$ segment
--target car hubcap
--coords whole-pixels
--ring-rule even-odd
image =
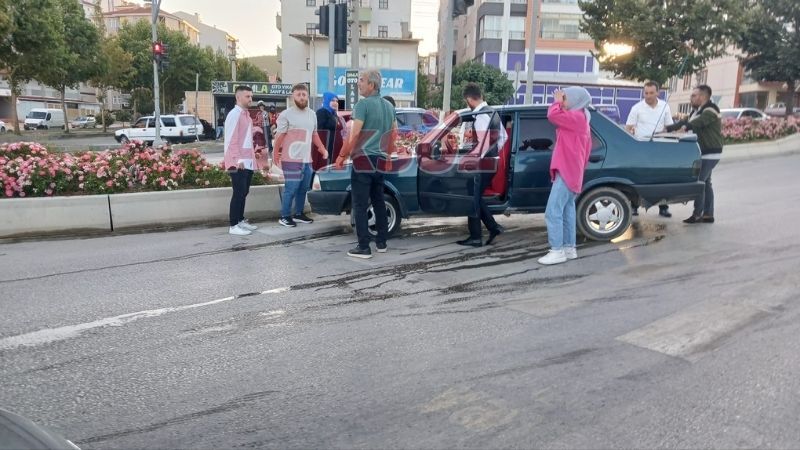
[[[587,209],[585,223],[594,231],[601,234],[612,234],[620,227],[624,220],[624,210],[622,204],[615,198],[603,196],[599,198]]]
[[[385,202],[387,217],[388,230],[392,230],[396,219],[396,212],[394,206],[389,202]],[[369,232],[373,235],[377,235],[377,231],[376,220],[373,208],[371,204],[367,212]]]

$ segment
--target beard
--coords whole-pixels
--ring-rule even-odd
[[[299,109],[305,109],[308,105],[308,100],[303,100],[305,101],[295,101],[295,106]]]

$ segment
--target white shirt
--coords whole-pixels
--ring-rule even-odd
[[[642,139],[650,139],[653,134],[659,132],[663,132],[667,125],[673,124],[671,112],[667,103],[662,100],[658,99],[657,105],[653,108],[643,100],[633,106],[627,119],[626,125],[633,125],[635,128],[635,137]]]
[[[230,141],[231,142],[234,135],[236,126],[239,121],[242,114],[247,115],[247,119],[248,125],[242,148],[253,149],[252,128],[252,120],[250,120],[249,113],[239,106],[237,104],[226,117],[224,130],[225,134],[224,145],[224,151],[227,152]],[[242,163],[244,168],[250,170],[255,170],[254,159],[239,159],[236,163]]]
[[[488,136],[488,132],[492,117],[492,114],[475,114],[474,127],[479,137]],[[500,129],[497,140],[497,147],[498,151],[502,149],[507,139],[507,134],[501,120]],[[477,112],[483,108],[488,106],[487,102],[481,102],[472,112]],[[489,150],[491,146],[485,144],[485,148],[482,152],[481,157],[483,157]]]

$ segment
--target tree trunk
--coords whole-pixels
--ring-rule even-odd
[[[19,124],[19,120],[17,108],[17,103],[19,87],[18,83],[12,78],[14,77],[9,77],[9,82],[11,93],[11,102],[12,118],[14,130],[14,134],[21,135]]]
[[[60,90],[61,102],[63,114],[64,114],[64,128],[65,133],[69,133],[69,120],[67,114],[67,110],[65,100],[65,93],[66,87],[61,86]]]
[[[788,118],[793,116],[794,110],[794,102],[796,86],[796,82],[793,80],[787,82],[787,87],[788,95],[785,103],[786,107],[785,117]]]
[[[107,128],[105,120],[105,110],[107,94],[107,90],[105,89],[100,89],[101,93],[101,124],[102,122],[103,133],[107,133]]]

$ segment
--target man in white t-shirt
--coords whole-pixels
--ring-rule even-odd
[[[282,168],[285,181],[282,202],[280,224],[287,227],[296,227],[296,222],[307,223],[313,223],[312,219],[305,215],[303,211],[307,192],[311,184],[312,175],[311,160],[312,145],[321,153],[323,159],[327,159],[328,153],[317,133],[317,120],[315,111],[308,107],[308,87],[304,84],[295,84],[292,89],[292,97],[294,105],[285,110],[277,118],[277,137],[274,145],[273,162]],[[291,213],[294,204],[294,214]]]
[[[637,138],[648,140],[652,138],[654,134],[664,132],[667,125],[673,124],[670,108],[666,102],[658,98],[659,86],[656,82],[649,81],[644,84],[644,99],[633,106],[628,116],[625,129]],[[668,205],[663,204],[659,206],[659,215],[666,217],[672,217],[668,209]],[[633,205],[635,206],[633,214],[638,215],[636,211],[637,205]]]

